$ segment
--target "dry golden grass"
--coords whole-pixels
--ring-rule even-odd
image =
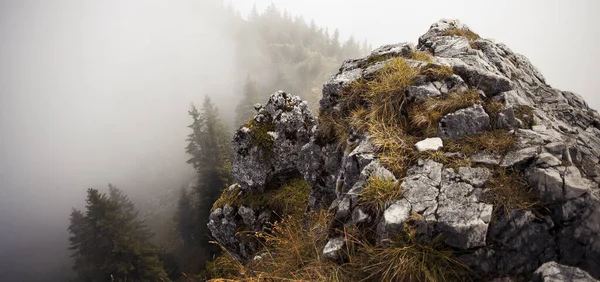
[[[476,33],[468,29],[450,28],[451,29],[447,29],[444,33],[444,35],[449,36],[461,36],[466,38],[470,41],[474,41],[480,38],[480,36]]]
[[[221,254],[212,260],[207,262],[205,269],[205,273],[208,278],[216,278],[211,280],[209,280],[214,282],[219,281],[236,281],[239,277],[241,273],[245,273],[246,267],[236,259],[222,246],[216,242],[212,241],[211,243],[218,245],[221,248],[222,254]],[[189,279],[187,279],[193,281],[195,280]]]
[[[537,203],[531,189],[521,173],[515,170],[510,169],[498,168],[494,173],[486,187],[486,194],[487,198],[494,206],[495,212],[503,212],[508,215],[513,211],[518,210],[530,209],[537,205]]]
[[[369,131],[368,114],[369,113],[367,109],[363,108],[358,108],[350,113],[350,114],[347,121],[349,125],[350,126],[356,130],[357,132],[361,133]]]
[[[467,158],[452,158],[448,160],[447,167],[451,168],[468,167],[472,167],[473,165],[471,159]]]
[[[243,265],[224,250],[224,255],[209,263],[207,271],[209,278],[216,278],[208,281],[358,281],[469,281],[469,269],[454,257],[452,252],[437,238],[430,242],[419,241],[416,231],[409,225],[393,239],[382,244],[374,243],[355,227],[341,230],[345,241],[345,262],[339,264],[322,257],[322,250],[328,238],[328,228],[333,216],[324,210],[308,214],[305,219],[300,216],[288,217],[274,224],[266,231],[257,233],[256,237],[263,243],[262,249],[258,251],[262,259],[250,261],[247,265]],[[409,223],[424,219],[419,214],[413,214]]]
[[[490,123],[494,129],[496,123],[497,117],[505,108],[503,103],[499,101],[491,99],[491,100],[484,104],[485,111],[487,112],[490,117]]]
[[[524,124],[526,128],[530,128],[535,125],[535,123],[534,108],[529,106],[523,105],[521,105],[514,108],[515,117],[522,121],[523,121]]]
[[[448,78],[452,76],[454,73],[453,69],[451,67],[447,66],[433,64],[429,64],[422,68],[420,72],[421,74],[426,76],[430,81],[443,80]]]
[[[322,250],[326,242],[328,233],[327,227],[333,217],[326,211],[319,211],[308,214],[305,219],[301,216],[291,216],[283,218],[280,222],[275,223],[265,231],[256,233],[256,237],[262,242],[263,246],[258,252],[262,258],[258,260],[250,261],[247,265],[243,265],[226,253],[224,258],[219,258],[211,263],[209,274],[213,274],[212,278],[236,279],[240,281],[350,281],[342,271],[342,266],[322,257]],[[223,281],[214,279],[208,281]]]
[[[487,131],[474,136],[465,137],[465,138],[457,140],[446,140],[445,150],[452,152],[460,152],[468,156],[469,156],[479,151],[484,151],[501,155],[506,153],[515,146],[516,140],[515,136],[513,134],[509,134],[507,130],[495,130],[491,131]]]
[[[432,55],[427,52],[419,51],[418,50],[413,52],[412,51],[410,58],[411,59],[419,61],[427,62],[431,62],[431,59]]]
[[[326,113],[320,113],[318,118],[317,137],[328,142],[335,142],[342,143],[344,134],[347,132],[347,126],[344,124],[342,119],[338,117],[333,113],[330,112]]]
[[[394,124],[400,122],[403,116],[402,112],[406,99],[405,89],[410,85],[414,84],[414,80],[419,73],[419,70],[408,65],[404,58],[398,57],[389,62],[377,75],[373,80],[367,82],[367,91],[363,94],[370,106],[369,114],[372,121],[380,122],[388,124]]]
[[[364,267],[364,271],[369,273],[367,280],[383,281],[422,281],[431,282],[454,281],[468,281],[469,270],[467,266],[453,257],[453,252],[443,244],[439,237],[428,243],[423,243],[418,240],[417,232],[414,229],[407,225],[402,233],[397,235],[393,240],[388,241],[386,245],[374,248],[366,248],[365,251],[369,254],[371,259],[368,264]]]
[[[404,133],[404,126],[388,125],[381,123],[374,123],[370,125],[371,140],[378,148],[381,162],[389,169],[400,179],[404,177],[409,166],[415,159],[414,157],[416,153],[414,145],[418,140],[418,138]]]
[[[358,196],[359,203],[377,212],[380,212],[386,209],[386,208],[391,201],[398,199],[402,196],[402,189],[399,184],[399,181],[394,181],[390,179],[381,178],[377,177],[371,177],[368,181],[367,185],[364,189]]]
[[[429,99],[419,104],[413,106],[409,109],[408,114],[412,129],[423,132],[425,136],[431,136],[436,135],[439,121],[445,115],[464,108],[470,107],[477,103],[481,102],[479,95],[476,90],[472,89],[462,94],[454,93],[450,93],[446,97]]]
[[[428,159],[432,160],[436,162],[445,164],[449,162],[449,158],[445,156],[445,152],[437,150],[439,151],[428,151],[420,152],[419,154],[419,158]]]

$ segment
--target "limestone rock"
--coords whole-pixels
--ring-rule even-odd
[[[338,260],[342,259],[343,255],[344,239],[343,237],[337,237],[330,239],[326,244],[323,251],[323,256],[326,258],[333,260]]]
[[[264,185],[274,178],[284,177],[298,171],[299,153],[302,147],[310,141],[311,129],[316,122],[306,103],[296,96],[280,91],[271,95],[268,102],[254,118],[252,128],[244,127],[235,132],[233,140],[233,156],[232,173],[236,181],[243,189],[263,191]]]
[[[441,138],[435,137],[437,138],[428,138],[420,141],[415,144],[415,146],[419,152],[428,151],[435,151],[441,149],[443,146],[443,142]]]
[[[547,262],[540,266],[534,273],[532,279],[533,282],[595,282],[599,281],[592,277],[586,272],[582,270],[575,267],[572,267],[559,264],[553,261]]]
[[[459,110],[453,113],[446,115],[440,122],[438,131],[438,135],[443,138],[456,139],[466,136],[473,135],[484,131],[488,129],[490,125],[490,118],[481,105],[476,105],[469,108]]]

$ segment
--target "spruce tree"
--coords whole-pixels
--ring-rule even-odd
[[[201,111],[192,105],[189,113],[192,119],[191,132],[188,136],[186,152],[192,156],[187,162],[193,165],[198,174],[198,180],[193,190],[194,195],[190,196],[186,193],[182,193],[182,197],[188,197],[193,199],[193,216],[185,215],[186,206],[190,203],[184,199],[180,199],[178,208],[181,213],[177,215],[180,221],[178,223],[180,236],[188,243],[186,257],[191,257],[194,261],[182,266],[184,272],[193,273],[200,271],[207,260],[219,249],[209,243],[209,232],[207,227],[208,219],[213,202],[219,197],[223,189],[232,182],[231,169],[231,137],[219,116],[218,109],[206,95]]]
[[[111,184],[109,197],[95,189],[88,189],[86,212],[84,213],[74,209],[71,215],[71,223],[68,229],[71,234],[70,241],[70,248],[73,252],[75,263],[74,268],[77,272],[79,281],[170,281],[167,276],[158,257],[155,247],[149,243],[147,229],[135,216],[137,212],[129,199],[119,190]]]

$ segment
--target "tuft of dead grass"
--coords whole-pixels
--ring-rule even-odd
[[[415,130],[423,132],[425,136],[433,136],[437,134],[438,123],[444,115],[448,114],[461,109],[469,107],[481,102],[478,92],[474,89],[472,89],[462,94],[456,93],[449,93],[446,97],[429,99],[419,104],[412,106],[408,111],[408,115],[413,131]]]
[[[520,105],[515,107],[514,108],[515,117],[522,121],[523,121],[525,127],[531,129],[535,124],[534,112],[534,108],[529,106],[524,105]]]
[[[461,36],[466,38],[470,41],[474,41],[480,38],[481,38],[478,34],[468,29],[462,29],[458,28],[454,27],[456,28],[451,28],[444,31],[444,35],[447,36]]]
[[[500,113],[505,109],[504,105],[501,101],[491,99],[491,100],[485,103],[484,106],[485,111],[487,112],[490,118],[490,122],[493,128],[494,126],[495,128],[497,118]]]
[[[396,177],[400,179],[404,177],[409,166],[415,159],[414,157],[416,153],[414,145],[418,140],[418,137],[411,136],[404,132],[404,126],[388,125],[381,123],[372,123],[370,126],[371,140],[378,148],[380,160],[384,165],[394,173]]]
[[[418,51],[413,51],[410,56],[410,59],[426,62],[431,62],[431,54],[427,53],[429,52],[420,51],[416,50]]]
[[[515,146],[516,142],[516,136],[507,132],[509,131],[501,129],[499,130],[487,131],[476,135],[467,137],[457,140],[446,140],[445,149],[450,152],[460,152],[468,156],[472,155],[479,151],[485,151],[496,154],[503,155]]]
[[[432,160],[439,163],[446,164],[450,161],[449,160],[448,156],[447,158],[444,152],[439,150],[437,151],[428,151],[420,152],[419,154],[419,158],[428,159]]]
[[[453,69],[451,67],[442,65],[433,64],[429,64],[427,65],[421,69],[421,74],[425,75],[430,81],[443,80],[444,80],[451,77],[454,73]]]
[[[358,196],[358,200],[360,204],[370,208],[375,211],[380,212],[386,209],[389,203],[393,200],[400,198],[402,194],[402,189],[400,186],[400,182],[378,177],[371,177],[368,181],[367,185],[364,189]]]
[[[322,257],[322,250],[326,242],[328,233],[327,227],[332,219],[331,213],[322,210],[310,213],[304,218],[299,215],[286,217],[275,223],[264,231],[255,233],[256,238],[262,243],[262,247],[258,252],[261,258],[243,265],[233,257],[227,256],[216,263],[212,263],[213,269],[210,273],[218,273],[227,271],[225,278],[247,281],[351,281],[342,271],[342,266],[337,264]],[[224,276],[212,276],[212,278],[222,277]],[[212,282],[221,280],[208,280]]]
[[[418,238],[417,233],[414,228],[407,225],[402,233],[398,234],[393,240],[389,240],[385,246],[370,248],[366,248],[366,252],[370,254],[371,261],[364,267],[364,271],[370,274],[367,280],[386,281],[424,281],[431,282],[454,281],[468,281],[468,277],[469,271],[468,267],[458,260],[454,258],[453,251],[445,246],[439,236],[430,242],[421,242]]]
[[[509,216],[512,211],[519,210],[531,209],[537,205],[532,189],[528,186],[527,182],[520,172],[512,169],[499,168],[494,171],[486,188],[486,194],[487,198],[494,206],[495,212],[502,212]]]
[[[394,124],[402,121],[402,110],[406,102],[406,96],[405,89],[414,83],[415,78],[419,75],[419,70],[410,66],[403,57],[399,57],[389,61],[386,65],[377,75],[374,79],[367,82],[367,90],[363,95],[370,106],[369,116],[372,121],[380,122],[388,124]]]
[[[318,119],[317,133],[316,134],[319,139],[323,140],[327,143],[336,142],[342,144],[344,140],[343,139],[344,133],[346,133],[347,129],[341,118],[339,118],[336,113],[331,112],[326,113],[320,113]]]

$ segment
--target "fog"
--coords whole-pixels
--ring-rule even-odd
[[[215,8],[221,1],[195,0],[162,1],[156,0],[103,1],[59,0],[2,0],[0,4],[0,275],[3,281],[61,281],[69,274],[71,265],[67,259],[68,217],[71,207],[83,207],[87,187],[104,188],[110,181],[137,199],[151,198],[153,192],[179,188],[195,176],[192,168],[185,163],[184,143],[190,122],[186,111],[191,101],[200,105],[205,95],[211,96],[227,120],[232,120],[240,83],[247,72],[235,64],[234,45],[226,23]],[[600,109],[600,103],[593,77],[600,62],[598,35],[600,31],[599,3],[595,1],[451,1],[409,1],[287,1],[275,1],[279,8],[326,26],[331,30],[339,28],[343,38],[367,39],[373,46],[403,41],[415,41],[438,18],[458,18],[484,37],[490,37],[529,57],[553,86],[582,94],[593,108]],[[274,1],[234,0],[229,3],[245,16],[256,3],[259,11]],[[255,56],[250,51],[243,56]]]
[[[189,123],[187,112],[190,102],[201,103],[205,94],[210,94],[224,112],[231,112],[231,101],[236,71],[231,59],[232,45],[223,34],[220,18],[212,18],[210,5],[199,1],[1,1],[0,6],[0,108],[1,137],[0,156],[0,276],[20,280],[47,280],[43,273],[52,273],[57,266],[68,272],[70,264],[65,264],[68,217],[71,207],[83,207],[87,187],[104,188],[111,181],[134,197],[151,189],[177,187],[194,174],[183,151]]]

